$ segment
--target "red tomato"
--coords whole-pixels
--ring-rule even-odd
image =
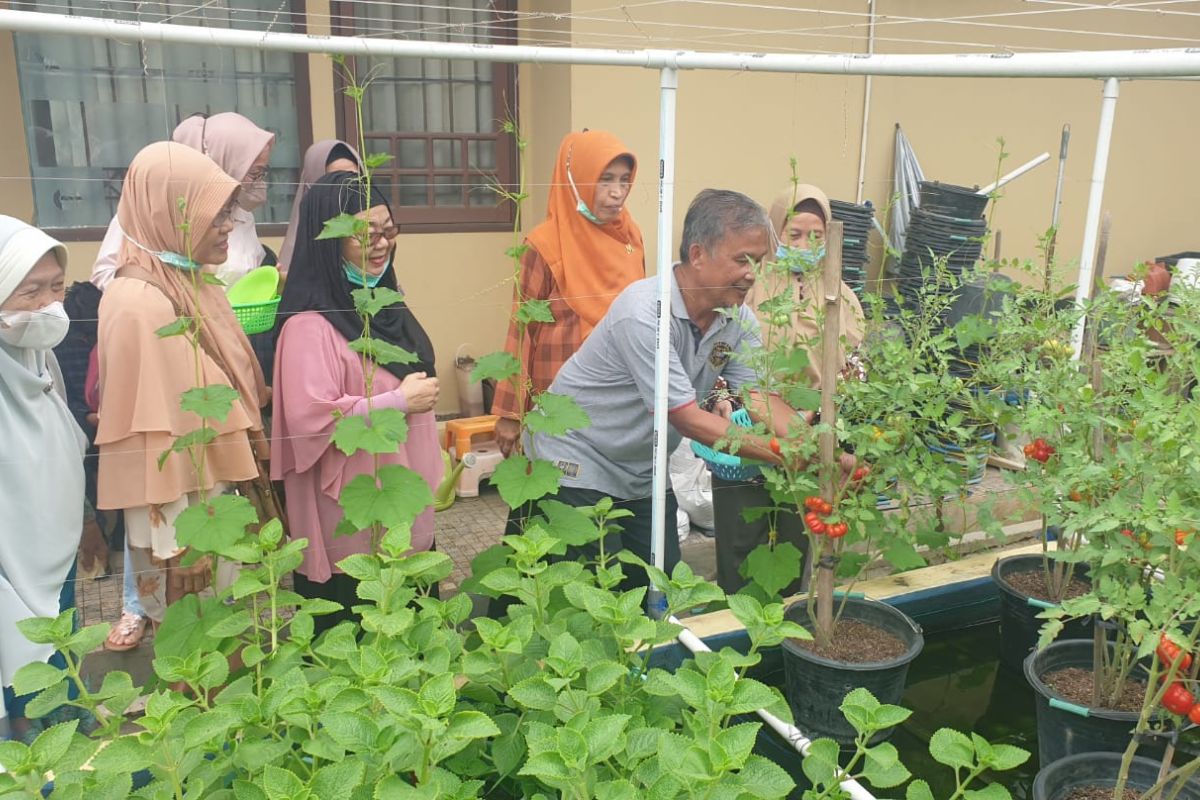
[[[833,509],[832,505],[828,502],[822,499],[821,499],[819,508],[817,510],[819,514],[823,515],[827,515],[832,513]]]
[[[840,538],[846,535],[848,531],[848,525],[844,522],[836,522],[838,523],[833,523],[828,526],[828,535],[832,538]]]
[[[1194,696],[1180,682],[1174,682],[1164,692],[1161,702],[1162,706],[1170,712],[1181,716],[1188,715],[1196,704]]]
[[[1190,532],[1181,529],[1177,529],[1174,534],[1176,545],[1181,547],[1185,545],[1186,539],[1190,536]]]
[[[1188,713],[1188,720],[1194,724],[1200,725],[1200,705],[1195,705]]]
[[[816,511],[819,509],[822,502],[821,498],[817,496],[809,496],[804,499],[804,507],[810,511]]]
[[[769,444],[770,450],[777,456],[781,455],[781,447],[779,442],[777,438],[771,437]]]
[[[858,466],[852,475],[852,481],[860,481],[866,478],[869,473],[869,467],[865,466]]]
[[[1192,664],[1192,657],[1190,653],[1184,653],[1179,645],[1178,645],[1164,634],[1160,638],[1160,643],[1156,649],[1157,656],[1164,665],[1169,665],[1178,662],[1178,671],[1184,672],[1190,669]]]

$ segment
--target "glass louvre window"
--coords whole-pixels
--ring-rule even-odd
[[[291,54],[227,48],[123,42],[44,34],[14,33],[20,92],[33,181],[35,224],[50,229],[104,228],[115,213],[123,176],[131,159],[147,143],[168,139],[179,121],[195,113],[239,112],[277,136],[268,171],[268,203],[255,213],[259,223],[287,223],[298,177],[302,150],[297,116],[295,59]],[[213,2],[126,2],[122,0],[36,0],[9,4],[18,9],[135,21],[288,32],[303,31],[287,0],[217,0]]]
[[[360,82],[368,83],[363,102],[363,136],[368,153],[387,153],[393,158],[376,172],[377,183],[388,195],[399,221],[407,226],[449,229],[480,229],[511,224],[512,209],[493,189],[498,184],[509,188],[515,183],[516,163],[514,139],[501,128],[515,113],[515,70],[511,65],[439,59],[357,58],[351,65]],[[515,42],[512,3],[495,0],[437,0],[418,4],[334,4],[340,33],[463,43],[497,44]],[[351,142],[358,139],[353,103],[342,99],[342,128]]]

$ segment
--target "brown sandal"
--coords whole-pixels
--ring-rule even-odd
[[[109,634],[104,643],[104,649],[113,652],[125,652],[138,648],[144,636],[147,627],[150,622],[148,617],[136,615],[124,610],[120,619],[111,629]]]

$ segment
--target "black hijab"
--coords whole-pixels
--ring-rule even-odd
[[[296,235],[296,245],[282,297],[279,312],[287,316],[309,311],[319,311],[348,342],[362,337],[362,322],[354,308],[351,285],[344,272],[341,239],[317,239],[327,221],[343,213],[355,215],[380,204],[391,209],[385,197],[373,186],[368,198],[365,180],[355,173],[341,171],[324,175],[313,184],[301,204]],[[435,375],[433,347],[428,336],[406,303],[401,302],[382,310],[370,320],[371,336],[404,349],[417,356],[417,361],[409,364],[394,363],[381,366],[400,379],[413,372],[424,372],[431,377]],[[394,262],[384,274],[378,286],[397,290]]]

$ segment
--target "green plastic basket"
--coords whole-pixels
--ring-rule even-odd
[[[277,296],[272,299],[264,302],[232,305],[233,311],[244,332],[248,335],[258,334],[271,330],[275,326],[276,314],[281,298]]]

